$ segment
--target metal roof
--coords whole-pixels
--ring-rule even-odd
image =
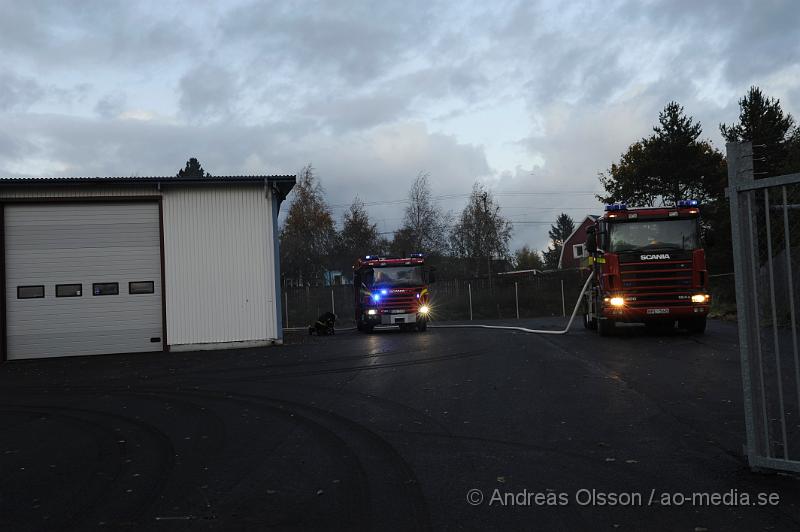
[[[198,178],[192,177],[188,178],[171,176],[141,176],[119,177],[35,177],[13,178],[0,178],[0,186],[32,186],[65,185],[113,184],[126,185],[150,184],[171,185],[210,185],[233,184],[279,183],[292,184],[296,182],[296,175],[240,175],[236,176],[218,176]]]

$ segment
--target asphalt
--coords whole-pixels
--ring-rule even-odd
[[[542,336],[495,330],[430,329],[425,333],[378,332],[368,335],[350,331],[330,337],[290,335],[283,347],[209,352],[100,356],[12,362],[0,366],[0,530],[399,530],[800,530],[800,480],[792,476],[750,472],[741,454],[745,431],[735,324],[712,322],[705,336],[674,334],[652,337],[639,328],[625,329],[619,337],[601,338],[579,327],[566,336]],[[724,495],[740,504],[677,504],[693,493]],[[525,326],[558,328],[564,322],[555,319],[526,321]],[[744,495],[756,500],[760,493],[772,504],[741,506]],[[615,496],[620,505],[601,504]]]

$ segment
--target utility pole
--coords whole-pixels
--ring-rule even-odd
[[[489,292],[491,293],[492,288],[491,269],[491,227],[487,201],[488,197],[488,193],[483,191],[482,197],[484,208],[484,223],[486,224],[487,236],[486,242],[487,246],[487,273]]]

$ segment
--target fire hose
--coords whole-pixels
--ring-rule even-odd
[[[428,327],[437,328],[477,328],[494,329],[518,331],[527,333],[561,335],[566,334],[569,330],[579,309],[582,299],[595,273],[591,272],[584,285],[574,307],[572,314],[566,327],[562,330],[553,330],[531,329],[523,327],[476,324],[431,325]]]
[[[592,271],[586,280],[578,297],[572,313],[566,327],[562,330],[533,329],[515,326],[507,326],[476,324],[428,325],[432,328],[477,328],[488,329],[509,330],[523,332],[527,333],[561,335],[565,334],[569,331],[580,306],[582,299],[586,292],[594,275]],[[294,331],[307,330],[309,327],[296,327],[292,328],[284,328],[284,331]],[[335,331],[341,331],[354,330],[355,326],[346,328],[336,328]]]

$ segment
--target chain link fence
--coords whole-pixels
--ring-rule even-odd
[[[527,318],[568,315],[572,310],[588,273],[583,270],[564,270],[534,275],[499,275],[491,278],[439,280],[429,286],[432,312],[431,319],[436,321]],[[301,327],[312,323],[324,312],[331,311],[337,315],[337,326],[355,326],[354,307],[355,298],[352,284],[335,286],[301,287],[284,287],[283,292],[284,327]]]

